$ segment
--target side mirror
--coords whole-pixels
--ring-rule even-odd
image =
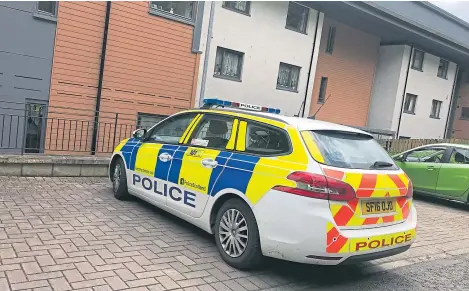
[[[406,157],[405,155],[402,155],[395,157],[394,160],[402,162],[405,162],[406,161]]]
[[[145,129],[138,129],[134,131],[133,132],[132,134],[133,138],[138,139],[140,140],[144,138],[147,132],[147,130]]]

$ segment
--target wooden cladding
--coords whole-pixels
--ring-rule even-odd
[[[117,113],[130,124],[135,124],[138,112],[151,114],[168,115],[192,107],[195,95],[199,62],[199,55],[192,53],[191,49],[194,26],[149,14],[149,2],[112,2],[110,14],[104,71],[100,116],[112,116]],[[95,108],[106,10],[106,2],[59,2],[57,26],[51,84],[50,106],[66,107],[59,114],[66,113],[71,119],[81,111],[94,111]],[[85,120],[93,121],[92,115]]]

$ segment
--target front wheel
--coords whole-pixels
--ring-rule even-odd
[[[258,228],[256,220],[249,206],[243,201],[239,199],[230,199],[222,205],[217,214],[215,224],[215,238],[217,246],[222,257],[229,265],[239,269],[251,269],[260,265],[263,257],[261,250]]]
[[[119,199],[120,200],[125,200],[129,199],[130,195],[128,192],[127,185],[127,181],[125,167],[123,160],[119,158],[116,162],[114,168],[113,167],[112,180],[113,190],[115,198]]]

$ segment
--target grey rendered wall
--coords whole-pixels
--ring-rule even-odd
[[[391,130],[392,126],[394,111],[400,80],[403,54],[404,54],[404,46],[380,46],[378,61],[373,85],[371,101],[368,120],[368,127],[385,130]]]
[[[24,126],[24,119],[16,115],[24,116],[25,103],[27,100],[39,103],[48,103],[49,93],[55,34],[56,22],[37,17],[36,10],[36,2],[10,2],[0,2],[0,136],[0,150],[5,152],[5,148],[16,148],[16,152],[22,145]]]

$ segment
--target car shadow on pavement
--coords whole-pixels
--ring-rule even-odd
[[[324,266],[295,263],[271,258],[265,258],[264,264],[256,270],[251,271],[252,274],[262,274],[267,276],[273,280],[277,279],[282,281],[299,283],[306,286],[313,286],[322,287],[327,289],[336,285],[349,283],[361,280],[371,275],[364,270],[372,264],[364,263],[346,265],[332,266]],[[191,233],[194,237],[194,239],[208,246],[213,246],[213,251],[217,252],[215,241],[212,235],[193,225],[143,200],[134,197],[130,203],[135,203],[140,207],[159,216],[165,220],[164,223],[173,223],[174,227],[179,229],[186,233]],[[219,261],[224,263],[220,257],[218,257]]]
[[[414,199],[418,201],[422,201],[436,205],[451,207],[451,208],[460,210],[469,211],[469,205],[466,203],[458,201],[453,200],[449,200],[432,196],[419,193],[414,193]]]

